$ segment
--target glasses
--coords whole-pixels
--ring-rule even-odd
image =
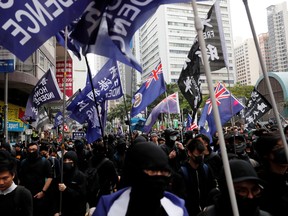
[[[257,197],[261,196],[261,195],[263,191],[263,186],[262,186],[258,184],[259,185],[252,186],[254,187],[235,186],[235,193],[240,196],[244,197],[248,197],[252,195],[253,197]]]

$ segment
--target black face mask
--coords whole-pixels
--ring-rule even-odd
[[[193,161],[197,164],[201,164],[203,161],[203,156],[194,156],[194,157]]]
[[[63,172],[65,173],[69,173],[73,171],[74,169],[74,164],[71,162],[67,163],[63,163]]]
[[[285,153],[285,149],[283,148],[276,150],[273,152],[275,157],[274,159],[274,163],[275,162],[279,164],[288,164],[287,158]]]
[[[27,159],[32,160],[33,160],[37,159],[39,155],[38,151],[33,151],[35,152],[27,152]]]
[[[236,195],[237,203],[240,216],[254,216],[256,211],[258,211],[259,208],[258,208],[260,200],[260,198],[255,198],[251,199],[246,197],[241,197],[243,196]]]

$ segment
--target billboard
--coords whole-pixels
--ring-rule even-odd
[[[73,68],[72,59],[70,59],[66,61],[66,96],[71,97],[73,94]],[[56,64],[56,79],[58,84],[61,91],[62,92],[63,92],[64,86],[64,79],[65,65],[65,61],[57,61]]]

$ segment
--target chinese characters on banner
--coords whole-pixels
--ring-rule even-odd
[[[73,60],[69,59],[66,64],[66,96],[71,97],[73,94],[73,74],[72,61]],[[57,61],[56,66],[56,76],[57,82],[62,93],[63,93],[64,85],[64,79],[65,65],[65,61]]]

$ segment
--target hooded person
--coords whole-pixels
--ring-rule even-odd
[[[261,197],[263,193],[265,182],[259,178],[255,170],[252,165],[248,162],[244,160],[238,159],[233,159],[229,161],[232,178],[236,199],[237,204],[239,213],[239,216],[271,216],[267,211],[260,210],[259,206]],[[233,215],[229,194],[229,189],[228,189],[224,171],[223,167],[219,179],[219,188],[220,192],[214,196],[214,205],[208,207],[201,213],[197,216],[215,215],[216,216],[229,215]]]
[[[103,216],[107,215],[128,216],[136,215],[140,216],[144,215],[159,216],[166,215],[181,216],[188,215],[184,205],[184,201],[173,194],[165,191],[166,186],[167,186],[170,174],[170,168],[168,164],[168,157],[158,146],[150,142],[143,142],[141,143],[137,143],[130,147],[126,155],[122,181],[125,181],[126,187],[110,195],[102,196],[97,206],[93,216]]]
[[[186,160],[187,157],[185,149],[183,145],[183,144],[178,141],[177,140],[178,131],[169,128],[164,131],[165,143],[160,145],[160,146],[168,156],[169,162],[169,164],[174,172],[178,172],[178,171],[180,168],[181,163]]]
[[[76,152],[72,151],[69,151],[64,154],[63,159],[63,182],[59,183],[58,186],[59,191],[62,192],[63,197],[62,202],[62,210],[61,215],[66,216],[66,215],[73,216],[78,216],[85,215],[86,211],[86,177],[84,173],[79,170],[77,165],[78,161]]]

